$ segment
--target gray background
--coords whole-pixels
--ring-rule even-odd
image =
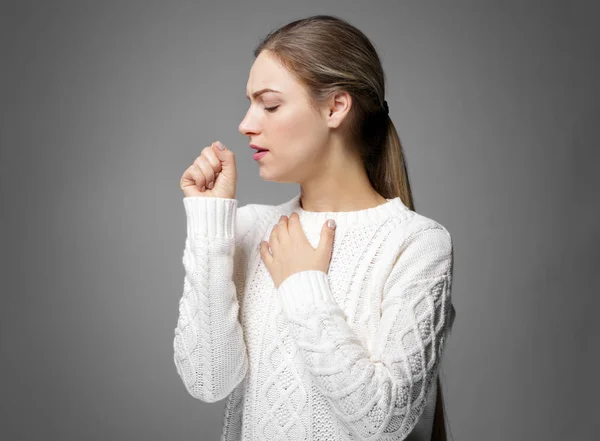
[[[268,31],[297,18],[320,13],[338,14],[363,30],[379,50],[387,77],[389,110],[404,143],[418,211],[441,222],[452,233],[455,245],[454,300],[458,319],[442,366],[449,426],[455,440],[588,440],[599,436],[598,283],[600,233],[598,217],[599,117],[599,9],[596,2],[549,1],[396,2],[279,2],[279,1],[205,3],[188,1],[1,2],[0,43],[2,52],[0,121],[1,377],[0,438],[10,440],[58,439],[63,440],[218,440],[225,400],[210,405],[188,396],[173,364],[172,342],[183,285],[182,255],[185,236],[185,218],[179,179],[203,147],[218,139],[235,151],[239,169],[238,201],[277,204],[297,195],[298,186],[261,181],[246,138],[236,130],[248,107],[245,91],[254,46]]]

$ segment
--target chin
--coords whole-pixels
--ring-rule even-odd
[[[261,179],[272,182],[283,183],[293,182],[292,180],[286,179],[287,178],[276,173],[273,173],[268,169],[264,167],[260,167],[259,172]]]
[[[259,174],[261,178],[262,179],[266,181],[277,181],[276,176],[273,175],[273,173],[270,173],[269,170],[264,167],[259,167]]]

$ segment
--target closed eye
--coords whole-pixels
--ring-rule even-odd
[[[276,109],[280,106],[273,106],[275,107],[265,108],[265,110],[269,112],[273,112],[277,110]]]

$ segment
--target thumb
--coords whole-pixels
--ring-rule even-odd
[[[213,142],[213,149],[215,152],[217,157],[221,162],[224,168],[235,164],[235,156],[233,152],[227,148],[224,144],[219,141]]]
[[[319,247],[322,251],[327,252],[328,257],[331,257],[335,232],[335,220],[330,219],[323,225],[322,229],[318,248]]]

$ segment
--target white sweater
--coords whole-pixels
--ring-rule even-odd
[[[227,398],[221,440],[430,440],[436,396],[436,380],[445,345],[456,315],[451,299],[453,248],[450,234],[440,223],[410,210],[396,197],[377,207],[351,212],[307,212],[301,208],[299,195],[278,206],[251,204],[239,208],[237,199],[198,197],[183,197],[187,223],[187,236],[182,260],[185,271],[183,294],[179,302],[179,315],[174,337],[174,363],[186,389],[194,397],[207,403]],[[333,253],[328,273],[316,270],[301,271],[290,276],[276,289],[259,252],[260,240],[268,240],[272,229],[282,214],[288,215],[297,211],[308,241],[316,248],[326,219],[336,219]]]

